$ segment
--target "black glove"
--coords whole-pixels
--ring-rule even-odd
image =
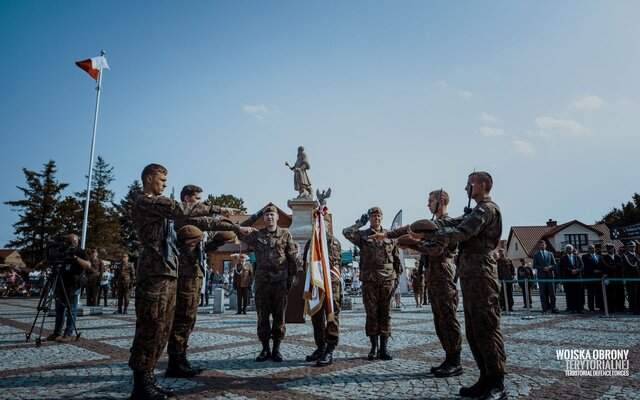
[[[368,223],[370,218],[368,213],[364,213],[366,214],[362,214],[362,216],[355,222],[363,225],[364,225]]]

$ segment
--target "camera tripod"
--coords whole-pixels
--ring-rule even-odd
[[[38,335],[36,339],[36,346],[40,347],[43,339],[41,338],[45,319],[49,311],[54,299],[64,305],[65,314],[71,323],[76,336],[76,341],[80,339],[81,334],[77,329],[76,324],[71,315],[71,310],[65,286],[60,274],[58,266],[52,270],[51,276],[47,280],[44,289],[41,294],[37,308],[37,313],[30,330],[26,335],[26,341],[28,344],[31,340],[31,336],[38,321],[41,311],[42,313]],[[55,293],[59,284],[63,294],[63,298],[60,298],[59,293]]]

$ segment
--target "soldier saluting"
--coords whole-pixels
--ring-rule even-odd
[[[156,382],[153,370],[167,343],[173,320],[176,301],[176,290],[178,259],[176,237],[171,219],[180,220],[190,217],[208,216],[216,214],[229,215],[234,214],[234,209],[196,203],[181,203],[162,196],[167,180],[167,169],[159,164],[149,164],[143,170],[141,176],[144,194],[138,197],[133,205],[131,215],[136,230],[143,247],[139,257],[136,272],[136,326],[129,363],[134,375],[134,384],[131,398],[156,399],[166,399],[166,395],[173,395],[173,389],[160,387]]]
[[[254,216],[252,220],[256,220],[262,214],[266,227],[255,231],[249,234],[239,233],[237,238],[254,248],[256,258],[255,279],[255,303],[258,316],[257,335],[262,344],[262,350],[255,360],[259,362],[265,361],[270,358],[277,362],[284,361],[280,352],[280,345],[286,333],[284,318],[287,302],[287,295],[292,285],[297,269],[296,257],[297,249],[289,232],[285,229],[278,227],[278,209],[271,204]],[[273,339],[273,349],[270,349],[270,339]],[[271,326],[270,317],[274,318]]]
[[[388,339],[391,334],[391,319],[390,315],[391,299],[397,286],[402,269],[395,240],[389,239],[375,241],[371,236],[377,233],[387,232],[381,225],[383,215],[380,207],[373,207],[351,226],[343,230],[343,235],[351,242],[360,248],[361,252],[360,260],[360,280],[362,281],[363,299],[366,315],[365,331],[371,342],[371,349],[368,355],[369,360],[373,360],[377,357],[384,360],[389,360],[393,358],[387,348]],[[370,229],[359,230],[370,221]],[[378,338],[380,342],[380,347],[378,351]]]

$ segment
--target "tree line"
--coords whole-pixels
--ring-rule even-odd
[[[29,265],[34,265],[42,259],[48,241],[63,241],[65,235],[74,232],[80,235],[83,220],[86,195],[86,189],[72,194],[64,194],[69,185],[56,179],[57,169],[55,160],[49,160],[39,172],[22,168],[27,184],[16,187],[23,193],[23,199],[3,202],[18,213],[18,221],[13,224],[15,239],[7,243],[7,247],[18,249],[24,261]],[[115,193],[109,187],[115,180],[113,168],[99,155],[93,167],[88,217],[86,249],[98,248],[101,258],[114,259],[125,251],[135,258],[142,248],[131,219],[131,209],[136,198],[144,193],[140,181],[134,180],[128,187],[128,191],[120,201],[114,201]],[[246,212],[243,200],[230,194],[223,194],[219,196],[208,195],[207,202],[221,206],[238,208],[242,213]]]

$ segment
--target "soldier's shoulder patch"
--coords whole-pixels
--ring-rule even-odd
[[[485,213],[487,211],[486,209],[482,207],[478,207],[477,210],[477,211],[481,213]]]

